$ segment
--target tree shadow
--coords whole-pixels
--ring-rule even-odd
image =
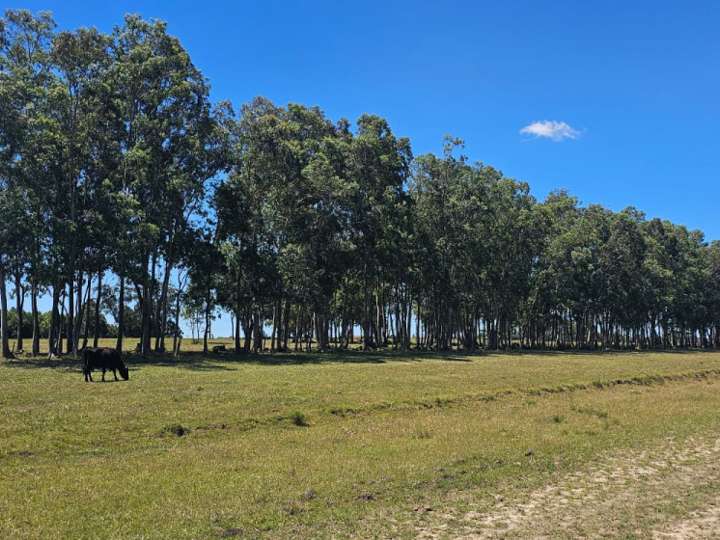
[[[168,355],[154,354],[145,356],[133,355],[127,358],[128,365],[148,365],[199,370],[235,370],[226,364],[240,364],[274,366],[339,364],[385,364],[391,362],[420,362],[428,360],[436,360],[460,362],[472,362],[472,356],[464,353],[453,352],[441,353],[421,351],[402,352],[398,351],[345,351],[306,352],[246,353],[225,352],[205,354],[193,351],[183,352],[176,357]]]
[[[525,356],[550,357],[590,357],[613,356],[640,356],[652,354],[657,355],[717,354],[720,350],[709,348],[704,349],[696,348],[679,348],[675,349],[604,349],[548,349],[544,350],[526,349],[496,350],[482,352],[483,356],[490,358],[494,356],[516,356],[520,357]]]
[[[149,355],[145,357],[130,354],[122,356],[130,372],[136,371],[145,366],[176,367],[196,371],[236,371],[238,368],[225,366],[220,363],[222,359],[198,356],[194,357],[184,357],[176,358],[164,355]],[[67,372],[82,372],[82,359],[68,355],[54,358],[40,357],[34,357],[16,358],[0,363],[1,366],[17,369],[49,369]],[[95,369],[94,373],[98,374],[102,372]]]
[[[18,357],[5,361],[0,364],[6,367],[24,369],[45,368],[54,369],[62,371],[73,371],[81,369],[81,360],[71,356],[67,356],[48,358],[44,355],[39,357]]]
[[[236,353],[232,351],[205,354],[198,351],[181,352],[177,357],[170,354],[152,353],[145,356],[127,352],[123,357],[132,372],[146,366],[171,367],[196,371],[236,371],[239,365],[288,366],[301,365],[352,364],[420,363],[426,361],[469,362],[480,359],[489,359],[501,357],[519,357],[561,358],[656,354],[681,355],[690,353],[697,354],[710,354],[719,352],[713,349],[604,350],[547,350],[514,349],[494,351],[479,350],[474,352],[452,351],[439,352],[433,351],[404,351],[382,350],[367,351],[353,350],[341,350],[302,352],[288,352]],[[82,360],[68,355],[50,359],[46,357],[22,357],[4,361],[1,365],[12,368],[28,369],[47,368],[65,371],[80,371]]]
[[[429,360],[436,360],[458,362],[471,362],[479,353],[472,354],[457,352],[404,351],[391,351],[383,350],[369,351],[345,350],[339,351],[237,353],[233,352],[207,353],[192,351],[182,352],[177,356],[169,354],[153,353],[144,356],[133,353],[127,353],[122,356],[131,371],[145,366],[172,367],[197,371],[236,371],[238,367],[232,367],[227,364],[278,366],[336,364],[384,364],[392,362],[421,362]],[[52,358],[42,357],[25,357],[5,361],[2,365],[13,368],[26,369],[48,368],[66,371],[81,371],[82,360],[70,355]]]

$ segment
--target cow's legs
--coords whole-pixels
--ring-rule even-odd
[[[102,368],[102,380],[104,383],[105,379],[106,368]]]
[[[118,378],[116,373],[116,369],[114,367],[112,370],[115,382],[116,381],[118,381]]]

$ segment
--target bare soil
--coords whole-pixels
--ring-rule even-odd
[[[680,441],[668,439],[656,448],[612,454],[579,471],[556,479],[539,489],[506,497],[498,495],[494,504],[487,510],[464,510],[459,513],[451,509],[441,509],[425,516],[416,527],[417,537],[427,539],[451,538],[474,539],[501,538],[613,538],[617,537],[671,539],[690,538],[720,538],[720,438],[707,436]],[[454,507],[473,507],[470,499]],[[465,497],[460,493],[456,502]]]

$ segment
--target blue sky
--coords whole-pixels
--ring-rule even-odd
[[[415,154],[441,150],[442,137],[448,133],[465,139],[467,156],[500,168],[506,175],[528,182],[539,199],[555,188],[566,188],[584,203],[600,203],[617,210],[632,204],[649,214],[703,230],[709,239],[720,239],[720,221],[717,210],[720,199],[720,2],[577,2],[562,2],[344,1],[104,1],[32,0],[14,7],[52,10],[61,29],[92,25],[108,32],[128,11],[166,20],[211,83],[213,99],[229,99],[237,106],[260,94],[280,104],[295,102],[319,106],[332,118],[346,117],[353,120],[366,111],[387,117],[396,134],[411,137]],[[558,134],[551,124],[537,124],[526,134],[521,129],[547,120],[570,136],[560,140],[531,134]]]
[[[128,11],[166,20],[211,83],[213,99],[229,99],[237,106],[260,94],[282,104],[292,101],[322,107],[330,117],[355,119],[365,111],[387,117],[396,134],[411,137],[415,154],[439,150],[444,133],[464,138],[468,157],[499,167],[506,175],[529,182],[534,193],[541,198],[553,188],[567,188],[585,203],[602,203],[616,210],[631,204],[648,213],[704,230],[709,239],[720,239],[720,220],[716,219],[720,187],[717,163],[720,150],[720,2],[571,2],[333,1],[102,1],[32,0],[16,6],[53,11],[61,29],[92,25],[108,32]],[[557,141],[520,134],[522,128],[538,121],[564,122],[578,133],[577,138]]]

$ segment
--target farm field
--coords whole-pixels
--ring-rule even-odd
[[[707,68],[720,54],[720,3],[635,2],[550,9],[540,3],[458,2],[449,7],[411,2],[175,2],[97,3],[34,0],[0,14],[0,539],[372,539],[597,538],[654,539],[720,537],[720,223],[717,218],[718,94],[720,71]]]
[[[529,535],[659,537],[710,533],[720,518],[717,508],[720,492],[720,353],[708,352],[580,354],[566,353],[461,355],[364,353],[251,356],[185,354],[178,358],[129,358],[130,381],[85,384],[76,361],[20,358],[0,365],[0,538],[302,538],[525,537]]]

